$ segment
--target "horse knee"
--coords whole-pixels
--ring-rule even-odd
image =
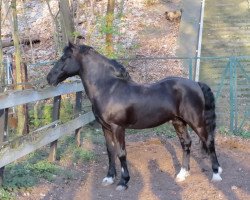
[[[192,143],[192,140],[189,138],[183,139],[183,138],[179,141],[181,141],[182,149],[185,151],[189,151]]]
[[[126,150],[122,148],[120,148],[117,153],[117,155],[119,158],[124,157],[126,157]]]

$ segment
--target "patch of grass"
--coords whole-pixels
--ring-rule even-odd
[[[43,160],[34,164],[26,161],[27,162],[23,162],[16,164],[11,164],[7,166],[5,171],[4,178],[4,183],[3,185],[5,189],[10,190],[14,190],[24,188],[28,188],[33,186],[38,183],[40,177],[49,181],[53,181],[56,175],[60,174],[62,171],[59,167],[54,164],[49,163],[48,161]]]
[[[126,130],[126,133],[130,134],[134,134],[141,133],[139,134],[150,133],[150,132],[154,133],[158,135],[164,135],[170,138],[175,137],[176,137],[176,133],[172,125],[170,124],[164,124],[153,128],[140,130],[130,129]]]
[[[80,148],[76,148],[73,153],[73,156],[72,161],[75,163],[82,163],[87,161],[91,161],[91,160],[95,159],[95,155],[92,151],[86,150],[83,149],[79,147]]]
[[[84,127],[83,126],[82,133],[82,138],[89,140],[90,140],[95,144],[104,144],[105,142],[103,132],[101,128],[99,127],[94,128],[92,125],[88,125]]]
[[[65,157],[69,157],[68,154],[71,155],[72,155],[72,153],[76,147],[75,138],[74,136],[65,136],[61,141],[60,139],[59,143],[56,154],[56,158],[57,160],[61,160]]]
[[[56,165],[44,160],[39,162],[38,162],[30,167],[31,171],[33,172],[36,177],[43,178],[49,181],[53,181],[55,177],[55,175],[59,175],[61,173],[61,169]]]
[[[14,200],[15,198],[11,193],[3,188],[0,188],[0,199],[3,200]]]
[[[69,100],[71,99],[63,99],[61,103],[60,116],[60,120],[64,123],[72,119],[73,117],[74,108],[73,107],[73,103]]]
[[[52,118],[53,104],[52,104],[45,101],[38,104],[36,104],[33,109],[29,110],[29,124],[31,128],[35,129],[41,126],[43,126],[52,122]],[[63,123],[68,121],[72,119],[73,117],[74,110],[73,105],[74,105],[69,98],[62,98],[61,104],[60,115],[60,119]]]
[[[218,132],[221,134],[225,135],[234,136],[232,135],[238,136],[244,138],[250,138],[250,131],[244,130],[237,130],[236,132],[232,132],[227,128],[222,126],[218,128]]]
[[[75,176],[74,172],[73,172],[69,170],[65,170],[63,174],[63,179],[66,180],[72,180]]]
[[[26,188],[34,186],[38,181],[38,177],[34,176],[33,172],[31,170],[29,165],[22,163],[18,164],[12,164],[7,166],[4,173],[4,180],[3,184],[4,188],[11,191],[14,190],[22,188]]]
[[[163,124],[163,125],[153,128],[153,132],[156,132],[154,133],[164,135],[170,138],[176,137],[176,132],[172,125],[170,124]]]
[[[57,158],[58,160],[71,161],[74,163],[81,163],[95,159],[95,155],[94,152],[84,149],[84,145],[83,147],[78,147],[76,146],[75,137],[73,136],[66,136],[60,143],[58,146],[57,153]],[[96,129],[89,125],[82,127],[81,140],[88,140],[95,144],[104,144],[104,137],[101,130],[97,128],[98,129]]]

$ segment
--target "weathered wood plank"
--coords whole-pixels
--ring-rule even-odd
[[[26,135],[26,141],[21,144],[17,147],[13,148],[11,144],[7,145],[0,149],[0,168],[26,155],[56,140],[62,136],[65,135],[73,134],[75,130],[91,122],[95,119],[93,113],[89,112],[74,119],[66,123],[53,128],[51,128],[46,131],[37,132],[34,134]]]
[[[76,95],[75,110],[75,114],[79,114],[81,111],[82,107],[82,103],[83,97],[82,98],[83,93],[81,92],[77,92]],[[76,145],[79,147],[81,144],[81,139],[80,135],[81,137],[80,132],[81,128],[77,129],[75,131],[75,137]]]
[[[52,119],[53,121],[57,121],[59,119],[60,115],[61,100],[61,96],[56,96],[55,98],[54,96],[53,108]],[[57,140],[53,141],[50,145],[50,150],[48,159],[51,163],[52,162],[56,160],[56,154],[57,144]]]
[[[0,147],[1,147],[4,140],[4,132],[5,122],[4,124],[5,120],[5,112],[4,111],[6,110],[3,109],[1,110],[0,111]]]
[[[3,182],[4,168],[6,167],[1,167],[0,170],[0,188],[2,186]]]
[[[16,91],[8,93],[4,93],[0,94],[0,109],[2,109],[24,104],[49,98],[51,98],[55,96],[83,91],[84,89],[81,82],[77,82],[69,83],[64,83],[59,85],[56,87],[51,87],[38,91],[40,90],[28,90]]]

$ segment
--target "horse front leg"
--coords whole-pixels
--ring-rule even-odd
[[[117,142],[117,155],[120,161],[121,165],[121,178],[117,186],[116,190],[123,191],[121,190],[125,190],[128,188],[127,183],[129,182],[130,178],[128,169],[127,165],[126,156],[125,137],[125,129],[119,126],[113,125],[112,128],[112,130],[116,138]]]
[[[115,161],[117,153],[116,150],[116,140],[114,135],[113,132],[112,132],[104,127],[102,127],[104,134],[105,137],[107,150],[109,162],[109,166],[107,174],[107,176],[103,179],[102,184],[102,185],[106,186],[110,185],[114,183],[114,180],[116,176],[116,172]]]
[[[175,129],[181,143],[182,148],[183,152],[182,165],[180,172],[177,174],[176,181],[179,182],[184,181],[189,174],[190,165],[189,167],[190,159],[190,155],[191,139],[189,135],[187,129],[187,123],[179,119],[175,119],[177,120],[173,120],[172,123]]]

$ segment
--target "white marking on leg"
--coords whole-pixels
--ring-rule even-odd
[[[190,175],[189,170],[188,172],[185,168],[181,168],[181,169],[176,178],[177,183],[178,182],[181,182],[185,180],[187,176],[188,177]]]
[[[127,187],[122,185],[118,185],[116,188],[117,191],[123,191],[127,189]]]
[[[124,168],[122,166],[121,171],[123,174],[124,172]]]
[[[105,177],[102,182],[103,187],[104,186],[107,186],[113,184],[114,182],[114,178],[110,177]]]
[[[224,170],[220,167],[218,167],[218,172],[220,175],[223,171]]]
[[[213,173],[213,176],[211,181],[215,182],[219,181],[223,180],[222,179],[219,173]]]

